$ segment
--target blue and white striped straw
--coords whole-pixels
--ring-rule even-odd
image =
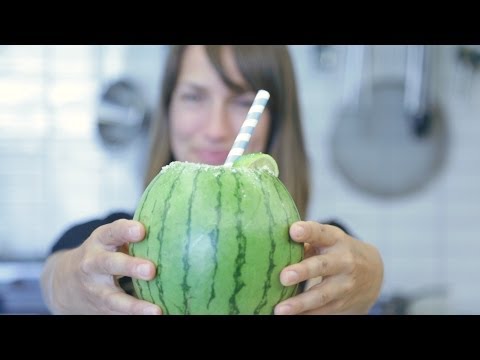
[[[263,90],[259,90],[257,94],[242,126],[226,159],[224,166],[231,167],[233,163],[236,159],[242,155],[247,147],[254,130],[260,118],[269,99],[270,95],[267,91]]]

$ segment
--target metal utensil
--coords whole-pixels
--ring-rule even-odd
[[[448,142],[445,122],[439,107],[430,105],[428,97],[429,91],[426,73],[427,62],[425,48],[419,47],[407,48],[409,55],[404,79],[374,79],[363,76],[364,66],[360,50],[346,72],[354,75],[350,94],[358,94],[358,98],[352,98],[339,112],[331,138],[332,154],[335,168],[356,188],[376,196],[387,197],[405,195],[418,190],[428,183],[438,171],[444,162]]]

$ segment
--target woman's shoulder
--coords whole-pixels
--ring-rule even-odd
[[[120,219],[132,219],[132,214],[118,211],[119,212],[112,212],[102,218],[96,219],[92,219],[88,221],[78,223],[72,226],[65,231],[56,242],[52,248],[51,253],[61,250],[72,249],[82,244],[90,235],[98,227]]]

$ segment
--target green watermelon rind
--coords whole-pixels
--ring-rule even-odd
[[[173,162],[162,170],[152,181],[143,193],[133,218],[145,225],[146,238],[138,243],[131,243],[129,247],[131,255],[151,260],[157,267],[157,276],[151,281],[133,279],[136,296],[160,306],[165,314],[272,314],[274,306],[281,301],[296,294],[298,286],[283,286],[279,279],[280,271],[286,266],[300,261],[303,257],[303,244],[292,242],[288,230],[293,222],[300,220],[300,216],[292,198],[282,182],[268,171],[200,165],[191,163]],[[212,182],[216,186],[208,186]]]

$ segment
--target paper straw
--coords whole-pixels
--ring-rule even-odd
[[[259,90],[254,100],[252,105],[249,110],[245,120],[243,124],[226,159],[224,166],[231,167],[233,163],[236,159],[242,155],[247,147],[254,130],[260,118],[269,99],[270,95],[267,91],[263,90]]]

